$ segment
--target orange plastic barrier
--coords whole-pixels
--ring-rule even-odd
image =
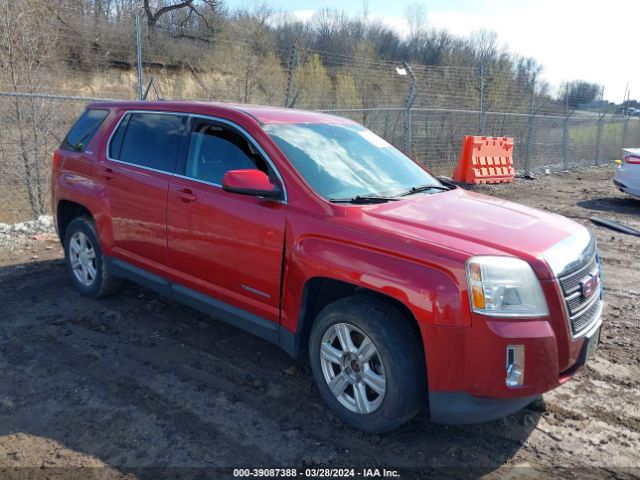
[[[513,154],[514,138],[503,137],[465,136],[459,161],[453,173],[453,180],[458,182],[478,184],[493,183],[508,183],[513,182],[515,172],[513,166]]]

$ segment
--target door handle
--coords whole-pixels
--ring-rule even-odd
[[[108,180],[114,178],[115,176],[112,169],[108,167],[106,167],[102,169],[100,175],[106,179]]]
[[[193,193],[191,189],[187,188],[180,188],[180,187],[176,189],[176,190],[178,197],[182,199],[184,203],[185,202],[192,202],[196,200],[197,196]]]

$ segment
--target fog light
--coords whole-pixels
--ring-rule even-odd
[[[506,377],[505,382],[508,387],[513,388],[522,386],[524,381],[524,345],[509,345],[506,350]]]

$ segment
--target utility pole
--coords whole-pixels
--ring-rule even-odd
[[[404,68],[409,74],[411,78],[411,84],[405,102],[404,123],[405,153],[410,156],[412,139],[411,109],[416,95],[416,78],[411,68],[407,62],[403,60],[402,64]]]
[[[137,66],[138,88],[138,100],[144,100],[143,85],[142,58],[141,37],[141,33],[140,14],[136,14],[135,19],[136,41],[136,54]]]

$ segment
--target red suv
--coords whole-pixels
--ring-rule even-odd
[[[437,179],[377,135],[348,119],[317,113],[267,107],[183,102],[133,102],[90,104],[53,156],[52,201],[72,283],[82,294],[96,298],[115,292],[122,279],[129,279],[271,341],[298,359],[308,353],[318,389],[332,410],[351,425],[370,432],[384,432],[404,423],[427,404],[433,422],[468,423],[491,420],[517,410],[566,381],[584,364],[598,342],[603,301],[596,241],[587,229],[563,217],[470,192]]]

